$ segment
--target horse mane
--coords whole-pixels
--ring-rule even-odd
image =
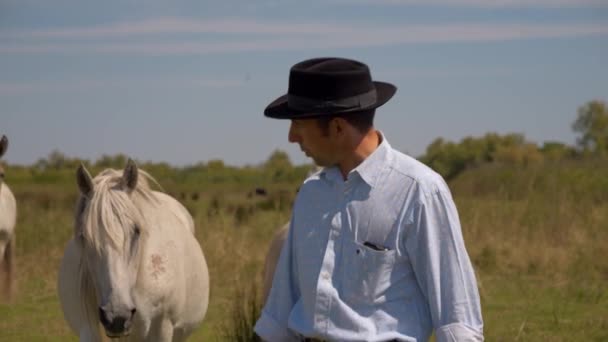
[[[144,171],[139,170],[140,175],[135,189],[129,194],[123,190],[125,186],[121,170],[107,169],[98,174],[93,180],[95,187],[91,197],[80,196],[77,207],[75,230],[98,251],[103,251],[107,245],[106,237],[114,247],[122,246],[126,231],[111,228],[124,227],[126,223],[131,222],[138,224],[139,228],[144,231],[145,227],[139,205],[145,203],[155,205],[157,201],[148,182],[158,184],[154,178]]]
[[[98,254],[106,249],[108,244],[112,244],[116,248],[122,246],[127,232],[116,227],[127,227],[125,223],[132,222],[138,225],[141,232],[145,231],[144,217],[139,206],[143,204],[149,204],[154,205],[158,203],[148,182],[152,182],[161,187],[155,179],[145,171],[138,170],[139,175],[136,187],[130,194],[123,190],[126,186],[122,177],[123,171],[107,169],[98,174],[93,180],[95,187],[90,197],[81,195],[78,200],[75,221],[75,232],[82,237],[75,236],[75,240],[84,238]],[[98,327],[93,332],[93,338],[97,341],[110,341],[103,332],[99,318],[97,294],[93,280],[83,254],[79,263],[79,272],[80,291],[79,296],[83,305],[82,310],[85,314],[85,318],[91,327]]]

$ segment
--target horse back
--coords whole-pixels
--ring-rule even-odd
[[[192,216],[186,208],[178,201],[174,198],[164,193],[160,192],[153,192],[155,196],[163,205],[167,212],[171,212],[175,214],[180,222],[179,225],[185,227],[189,230],[194,234],[195,230],[194,222]]]

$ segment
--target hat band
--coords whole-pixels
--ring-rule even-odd
[[[377,99],[377,93],[375,88],[368,92],[350,97],[333,100],[322,100],[289,94],[287,99],[289,108],[301,111],[313,111],[335,109],[345,110],[359,108],[365,108],[376,103]]]

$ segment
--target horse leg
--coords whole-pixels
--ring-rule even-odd
[[[4,255],[0,255],[0,290],[2,299],[8,302],[12,299],[12,297],[14,290],[13,269],[14,259],[13,261],[14,253],[14,249],[13,247],[14,235],[7,243],[4,250]]]
[[[152,324],[149,332],[147,336],[144,340],[146,342],[173,342],[173,331],[174,329],[172,324],[169,319],[159,318],[159,324]]]
[[[5,256],[7,263],[8,278],[6,286],[8,299],[11,300],[15,293],[15,289],[14,266],[15,262],[14,260],[16,243],[15,242],[15,235],[14,233],[11,239],[8,244]]]

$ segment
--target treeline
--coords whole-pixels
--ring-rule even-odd
[[[578,134],[576,146],[572,146],[559,142],[545,142],[541,145],[527,140],[523,134],[514,133],[503,135],[495,133],[488,133],[481,137],[467,137],[458,142],[451,142],[439,137],[429,145],[423,155],[417,158],[449,180],[469,168],[489,163],[504,164],[523,166],[558,161],[608,157],[608,107],[604,101],[590,101],[578,109],[577,117],[572,124],[573,131]],[[313,164],[293,165],[285,151],[276,150],[260,165],[237,167],[227,165],[221,160],[212,160],[183,167],[176,167],[164,162],[160,163],[137,161],[139,166],[165,182],[180,184],[227,184],[244,185],[282,183],[299,183],[312,168]],[[127,156],[122,154],[111,156],[105,155],[95,161],[67,157],[59,151],[54,151],[46,158],[42,158],[30,167],[21,167],[23,176],[33,176],[34,181],[46,182],[73,176],[72,172],[82,163],[95,173],[106,168],[122,168],[126,164]]]
[[[555,161],[580,157],[582,154],[575,148],[559,142],[546,142],[541,146],[526,140],[522,134],[513,134],[501,135],[494,133],[489,133],[480,138],[466,137],[457,143],[446,141],[441,138],[436,139],[426,148],[426,154],[418,158],[435,170],[447,179],[451,179],[466,169],[488,163],[497,163],[523,166],[541,163],[545,161]]]
[[[198,188],[210,185],[232,185],[265,186],[271,184],[299,184],[315,165],[310,164],[298,165],[293,165],[286,152],[275,150],[262,164],[238,167],[227,165],[221,160],[212,160],[181,167],[173,166],[165,162],[155,162],[135,160],[139,167],[145,170],[164,185],[169,188],[194,186]],[[47,158],[42,158],[32,165],[26,166],[12,165],[9,178],[12,184],[26,183],[55,184],[72,182],[75,176],[75,171],[82,162],[93,175],[106,168],[123,169],[129,156],[123,154],[111,155],[105,155],[94,161],[78,158],[69,157],[58,151],[52,151]]]
[[[466,137],[457,143],[438,138],[427,147],[426,153],[418,158],[449,180],[468,168],[487,163],[494,163],[524,166],[534,164],[564,160],[598,158],[602,159],[608,157],[608,108],[605,102],[599,101],[591,101],[579,108],[576,119],[572,125],[573,131],[579,135],[576,146],[571,146],[558,142],[546,142],[539,146],[535,143],[526,140],[523,134],[511,134],[501,135],[494,133],[489,133],[481,137]]]

